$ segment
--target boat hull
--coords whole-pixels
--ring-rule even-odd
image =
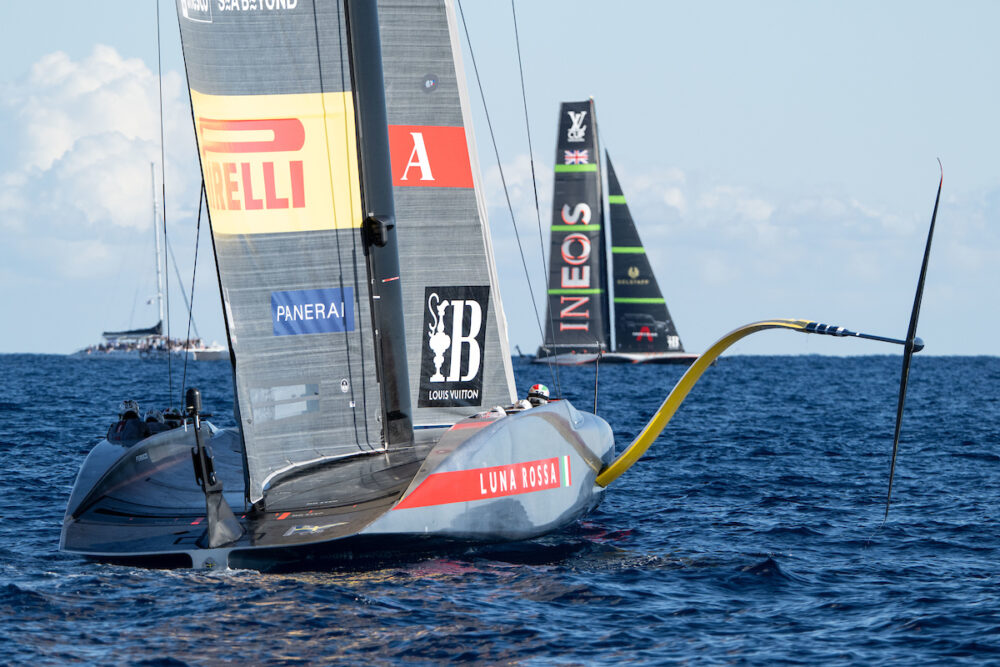
[[[578,412],[566,400],[508,415],[489,413],[464,420],[450,428],[426,431],[413,447],[335,459],[274,481],[266,491],[263,506],[245,507],[238,434],[228,430],[214,432],[211,442],[217,470],[243,535],[218,549],[205,548],[205,497],[194,481],[190,454],[194,432],[180,429],[152,436],[126,449],[104,440],[85,461],[68,507],[61,540],[61,550],[103,560],[186,567],[249,567],[264,570],[285,567],[307,567],[319,560],[438,548],[447,544],[468,545],[530,539],[566,526],[598,505],[605,490],[595,484],[596,474],[614,458],[614,441],[610,427],[597,416]]]
[[[207,347],[209,348],[187,350],[183,350],[178,353],[182,355],[187,352],[194,361],[217,361],[230,359],[230,352],[228,348],[218,347]]]
[[[671,352],[655,353],[635,353],[607,352],[600,355],[594,354],[562,354],[543,357],[535,357],[532,363],[540,363],[560,365],[581,365],[598,362],[605,363],[628,364],[673,364],[688,365],[698,358],[697,354]]]
[[[160,360],[165,359],[170,355],[182,357],[186,354],[193,361],[207,361],[230,360],[230,349],[218,346],[200,348],[177,348],[170,350],[127,348],[102,350],[98,348],[88,348],[66,355],[71,358],[78,359],[101,360],[125,360],[129,359],[150,360]]]

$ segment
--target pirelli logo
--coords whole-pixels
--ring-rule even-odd
[[[303,123],[296,118],[249,120],[225,120],[198,118],[197,124],[206,172],[206,185],[211,201],[215,208],[228,211],[299,208],[305,208],[303,159],[289,159],[303,148],[305,137]],[[271,158],[254,161],[237,159],[242,154],[266,155],[274,154]],[[263,135],[259,140],[238,140],[247,135]],[[279,180],[288,185],[288,189],[279,193],[278,184]],[[254,192],[254,181],[264,186]],[[216,160],[216,155],[229,159]]]
[[[349,93],[243,96],[238,97],[205,95],[192,91],[197,137],[214,231],[220,234],[247,234],[293,232],[358,227],[362,220],[353,108]]]

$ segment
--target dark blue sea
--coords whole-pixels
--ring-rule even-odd
[[[582,522],[540,541],[392,563],[289,574],[263,574],[253,571],[157,571],[89,562],[57,551],[62,515],[76,472],[89,449],[107,429],[123,397],[163,407],[169,394],[166,362],[74,360],[57,356],[5,355],[0,357],[0,499],[0,664],[60,665],[70,663],[121,665],[488,663],[519,664],[1000,664],[1000,526],[996,520],[1000,487],[1000,358],[915,357],[891,510],[883,523],[900,357],[727,357],[709,370],[645,458],[610,487],[602,506]],[[619,448],[628,444],[680,376],[678,367],[600,367],[597,408],[616,431]],[[189,383],[200,387],[218,425],[232,425],[231,371],[224,361],[189,366]],[[562,369],[559,384],[578,407],[594,409],[594,367]],[[547,368],[515,361],[520,392],[536,381],[554,384]],[[180,366],[175,364],[174,395],[180,396]]]

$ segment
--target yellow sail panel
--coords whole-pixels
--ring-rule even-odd
[[[270,95],[208,95],[191,90],[197,137],[214,234],[252,234],[297,232],[360,227],[363,219],[361,204],[353,101],[349,92]]]

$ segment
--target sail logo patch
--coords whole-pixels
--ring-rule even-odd
[[[486,330],[488,317],[489,286],[464,286],[460,287],[429,287],[425,288],[420,383],[418,407],[439,407],[478,406],[482,404],[482,388]]]
[[[395,506],[394,510],[431,506],[488,499],[572,486],[570,456],[564,456],[491,467],[435,473],[430,475],[406,497]]]
[[[447,187],[470,188],[474,186],[466,136],[465,127],[427,126],[407,126],[389,125],[389,135],[391,166],[394,185],[416,187]]]
[[[585,149],[586,150],[564,150],[564,165],[589,164],[589,150]]]
[[[265,95],[209,95],[190,89],[195,118],[195,128],[214,234],[259,234],[302,232],[356,228],[362,225],[362,213],[353,102],[350,92]]]
[[[559,267],[559,290],[580,290],[589,291],[592,287],[591,259],[593,251],[593,242],[589,234],[573,231],[564,236],[559,246],[559,255],[563,265]],[[589,331],[591,312],[589,308],[591,297],[583,295],[560,295],[559,331]],[[592,210],[588,204],[582,202],[576,204],[571,208],[569,204],[564,204],[559,212],[565,230],[586,229],[592,218]],[[579,223],[579,227],[573,228]]]
[[[271,292],[271,311],[274,336],[349,332],[355,330],[354,298],[353,287],[327,288]]]
[[[653,342],[654,337],[658,337],[658,334],[651,331],[650,327],[644,325],[635,333],[635,337],[636,341],[641,341],[643,337],[646,337],[649,342]]]
[[[571,126],[567,131],[567,142],[581,142],[585,141],[585,135],[587,127],[583,123],[588,111],[581,111],[577,112],[571,111],[567,111],[571,122]]]
[[[182,16],[187,20],[204,23],[212,23],[212,10],[210,0],[179,0]]]
[[[301,208],[306,205],[302,159],[279,159],[272,155],[298,152],[305,144],[305,131],[302,122],[296,118],[284,118],[237,120],[221,120],[198,117],[199,138],[204,158],[204,171],[211,177],[205,181],[208,195],[215,209],[234,211],[248,211]],[[241,159],[235,157],[247,154],[269,156],[263,160]],[[216,159],[220,154],[229,159]]]

